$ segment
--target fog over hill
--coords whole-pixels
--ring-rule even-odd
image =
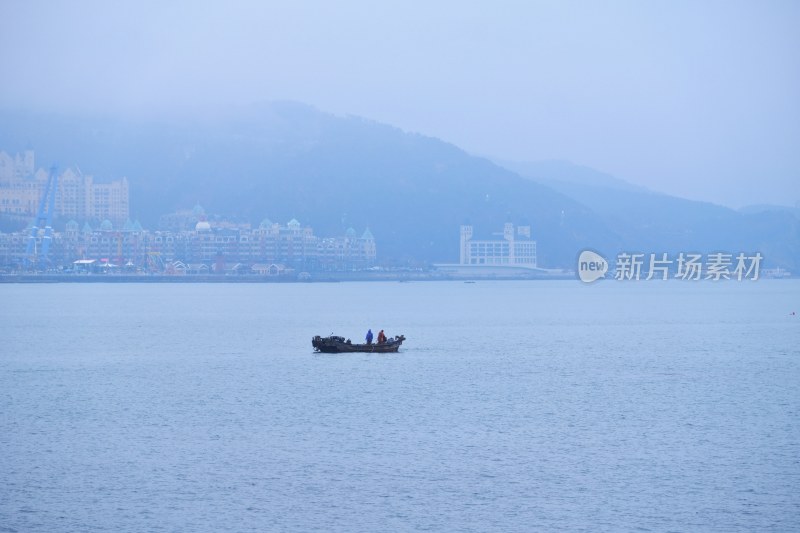
[[[503,162],[505,166],[538,183],[543,184],[585,205],[601,217],[606,225],[624,244],[626,250],[651,253],[708,252],[762,252],[768,265],[797,269],[800,265],[800,211],[788,207],[770,206],[747,208],[738,211],[710,203],[689,200],[655,192],[631,184],[599,171],[563,161],[543,161],[539,162]]]
[[[334,116],[302,104],[281,102],[187,116],[132,120],[102,117],[84,118],[12,112],[0,112],[0,149],[12,152],[34,147],[38,166],[77,166],[101,180],[127,176],[131,185],[131,212],[146,227],[155,228],[161,215],[201,203],[207,212],[243,219],[256,224],[265,218],[284,223],[293,217],[313,227],[318,235],[341,235],[349,226],[361,231],[368,226],[377,240],[379,261],[389,264],[416,264],[457,261],[459,224],[472,223],[478,235],[499,231],[505,221],[532,226],[542,267],[572,267],[579,249],[590,247],[612,256],[621,250],[648,252],[710,251],[762,251],[769,260],[790,268],[800,265],[799,220],[788,212],[741,213],[718,206],[656,194],[586,168],[555,162],[498,165],[484,158],[475,157],[446,142],[357,117]]]

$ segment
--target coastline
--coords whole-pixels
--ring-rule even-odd
[[[295,276],[216,275],[216,274],[168,275],[132,274],[0,274],[0,284],[18,283],[22,284],[51,283],[332,283],[354,281],[395,281],[399,282],[422,281],[540,280],[575,279],[574,274],[550,275],[509,273],[505,275],[491,274],[483,276],[464,276],[435,271],[407,271],[371,272],[358,271],[354,272],[329,272],[311,273],[309,277],[301,279]]]

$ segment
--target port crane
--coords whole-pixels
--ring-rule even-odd
[[[25,259],[26,267],[30,269],[38,268],[42,270],[46,269],[49,260],[48,255],[53,233],[52,225],[53,215],[55,208],[55,200],[58,183],[57,166],[52,166],[49,173],[46,185],[39,203],[38,211],[32,227],[27,243]],[[37,240],[41,224],[45,226],[41,241],[41,249],[37,250]]]

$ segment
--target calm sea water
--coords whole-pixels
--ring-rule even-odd
[[[108,284],[0,285],[0,531],[721,531],[800,531],[800,282],[766,280],[753,283],[603,283],[585,288],[579,282],[375,283],[240,285],[150,285]],[[312,354],[311,336],[334,333],[360,340],[368,327],[408,337],[400,354]]]

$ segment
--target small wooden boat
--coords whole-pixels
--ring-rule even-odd
[[[398,335],[393,338],[387,339],[384,343],[355,344],[341,336],[332,336],[326,337],[316,336],[312,338],[312,345],[317,352],[330,353],[364,352],[375,353],[388,353],[397,352],[402,343],[406,338],[402,335]]]

